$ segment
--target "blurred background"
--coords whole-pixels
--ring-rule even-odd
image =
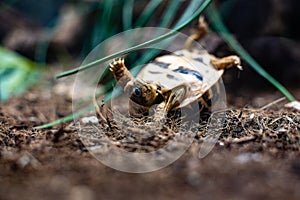
[[[7,100],[12,93],[24,91],[31,82],[37,79],[42,72],[45,64],[70,66],[74,64],[80,64],[81,60],[99,43],[112,35],[131,28],[147,26],[166,27],[170,28],[181,16],[192,1],[186,0],[177,1],[167,0],[125,0],[119,1],[87,0],[2,0],[0,4],[0,57],[2,61],[0,65],[0,99]],[[299,46],[300,32],[298,25],[300,18],[300,2],[296,0],[214,0],[213,2],[216,6],[225,23],[234,36],[259,63],[278,80],[288,87],[294,88],[299,86],[300,69],[298,65],[300,58],[300,50]],[[269,83],[257,75],[247,64],[243,63],[245,71],[241,73],[236,81],[236,73],[224,78],[233,83],[232,89],[236,87],[262,89],[270,87]],[[218,56],[222,56],[235,53],[212,30],[211,34],[204,42],[207,49]],[[188,35],[192,27],[196,25],[196,21],[185,31]],[[13,58],[13,62],[6,58]]]

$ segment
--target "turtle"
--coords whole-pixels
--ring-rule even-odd
[[[198,102],[201,107],[210,110],[212,95],[212,89],[223,74],[225,69],[236,67],[241,68],[241,62],[239,57],[235,55],[219,58],[209,53],[204,49],[192,49],[192,41],[201,39],[207,32],[207,26],[203,19],[204,18],[200,18],[198,27],[195,32],[187,39],[185,48],[174,52],[174,53],[165,55],[158,57],[143,67],[135,79],[125,65],[124,57],[117,58],[111,62],[109,68],[118,84],[129,97],[129,112],[130,116],[137,117],[148,115],[152,106],[156,105],[154,112],[160,119],[172,111],[189,106],[191,103]]]

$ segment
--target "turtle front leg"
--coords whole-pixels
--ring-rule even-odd
[[[110,70],[113,74],[114,77],[117,82],[117,83],[129,97],[130,98],[129,103],[129,112],[130,116],[139,118],[149,114],[149,106],[144,104],[150,100],[142,98],[145,96],[150,96],[143,93],[146,93],[145,88],[143,84],[146,84],[140,81],[136,81],[124,64],[124,60],[123,58],[119,58],[115,60],[110,64]]]
[[[124,58],[117,58],[119,59],[115,59],[111,64],[110,62],[110,68],[109,68],[111,72],[112,72],[114,77],[117,82],[118,85],[124,90],[124,89],[128,82],[134,80],[134,79],[130,72],[126,67],[124,62]]]
[[[240,58],[238,56],[232,55],[234,56],[229,56],[221,58],[218,58],[212,55],[211,56],[211,62],[218,70],[222,70],[227,69],[232,67],[236,67],[241,70],[242,70]]]

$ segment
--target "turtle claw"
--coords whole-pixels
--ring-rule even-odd
[[[219,70],[222,70],[227,69],[232,67],[236,67],[240,70],[242,70],[241,61],[239,57],[234,55],[221,58],[216,58],[215,56],[211,55],[211,61],[214,66]]]
[[[120,57],[115,59],[114,58],[113,62],[112,62],[109,64],[110,68],[109,68],[111,72],[114,72],[121,68],[125,67],[124,58]]]
[[[125,87],[128,82],[133,80],[134,79],[130,72],[129,71],[126,67],[125,65],[124,58],[122,57],[121,57],[114,59],[109,65],[109,69],[112,73],[113,74],[115,79],[120,87],[124,90]]]

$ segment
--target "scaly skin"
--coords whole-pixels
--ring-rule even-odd
[[[215,56],[211,55],[211,63],[219,70],[228,69],[232,67],[236,67],[240,69],[240,70],[242,69],[241,64],[240,58],[239,57],[234,55],[221,58],[216,58]]]
[[[129,71],[126,67],[124,63],[124,59],[123,58],[119,58],[115,60],[110,64],[110,71],[112,72],[115,79],[116,80],[118,85],[124,90],[124,89],[128,82],[135,80]]]
[[[150,84],[138,79],[136,79],[132,76],[130,72],[126,67],[124,63],[124,58],[120,58],[113,61],[110,65],[110,71],[112,72],[117,83],[122,89],[125,93],[125,94],[129,96],[131,100],[129,102],[129,112],[131,116],[137,117],[141,117],[148,114],[150,107],[155,104],[163,101],[163,97],[155,84]]]

